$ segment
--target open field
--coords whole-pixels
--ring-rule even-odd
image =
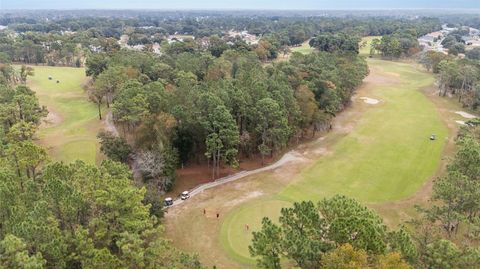
[[[297,150],[304,158],[265,173],[259,174],[206,191],[186,203],[169,210],[166,220],[167,234],[177,246],[188,251],[199,253],[204,263],[222,268],[249,268],[255,265],[254,259],[250,258],[247,247],[251,239],[251,230],[258,230],[262,216],[278,217],[280,208],[294,201],[311,199],[315,201],[339,193],[347,194],[377,210],[391,227],[411,218],[414,213],[413,205],[425,202],[431,191],[431,179],[440,173],[444,164],[441,156],[450,154],[453,150],[453,137],[459,125],[454,121],[461,119],[460,115],[453,113],[459,107],[454,101],[438,97],[433,86],[433,77],[411,64],[369,59],[371,73],[354,99],[352,106],[335,118],[334,130],[313,142],[299,146]],[[380,101],[375,105],[359,98],[367,97]],[[436,134],[438,139],[432,142],[428,139],[431,134]],[[219,218],[214,217],[216,213],[220,214]],[[248,223],[249,231],[245,230]],[[208,214],[203,214],[205,208]]]
[[[78,159],[91,163],[96,163],[101,159],[98,142],[96,136],[102,126],[102,122],[98,120],[98,114],[96,105],[88,101],[86,94],[82,88],[82,84],[86,81],[85,70],[82,68],[31,66],[34,68],[35,76],[29,77],[28,84],[37,94],[41,105],[47,106],[49,114],[42,124],[38,134],[40,143],[46,147],[54,160],[69,162]],[[57,79],[61,83],[56,83]],[[47,79],[51,76],[52,80]]]

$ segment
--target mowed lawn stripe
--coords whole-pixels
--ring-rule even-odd
[[[419,90],[430,85],[434,82],[432,76],[414,69],[412,65],[375,60],[371,60],[370,64],[381,68],[383,72],[399,74],[398,82],[372,89],[371,93],[382,102],[371,107],[358,124],[347,136],[332,147],[332,155],[318,160],[314,165],[305,171],[299,179],[288,186],[280,195],[291,200],[318,200],[338,193],[348,195],[364,202],[379,202],[395,200],[407,197],[415,192],[437,169],[448,132],[446,127],[442,123],[434,106]],[[434,141],[429,140],[430,134],[436,134],[438,139]]]
[[[40,143],[46,147],[54,160],[69,162],[79,159],[89,163],[97,163],[101,158],[98,143],[96,136],[102,125],[102,122],[98,120],[98,113],[95,104],[91,103],[82,87],[86,80],[85,71],[83,68],[32,66],[36,75],[28,78],[28,84],[37,94],[41,105],[47,106],[51,114],[49,118],[53,118],[54,122],[42,125],[38,134]],[[48,80],[51,75],[52,79]]]

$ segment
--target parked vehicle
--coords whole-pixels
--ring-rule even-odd
[[[190,196],[190,195],[188,191],[184,191],[183,193],[182,191],[181,198],[182,200],[186,200],[191,197]]]
[[[168,206],[172,206],[173,204],[173,199],[171,197],[167,197],[166,199],[165,197],[164,204],[164,205],[168,207]]]

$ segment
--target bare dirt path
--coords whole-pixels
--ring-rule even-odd
[[[250,176],[260,173],[275,169],[290,163],[300,162],[305,160],[305,157],[300,153],[294,150],[292,150],[283,155],[283,157],[276,162],[272,164],[258,169],[247,171],[241,171],[232,175],[227,176],[208,183],[203,184],[196,187],[190,191],[190,196],[193,197],[201,193],[206,190],[234,181]],[[184,201],[176,198],[172,206],[175,206],[183,203]]]
[[[109,111],[106,115],[104,123],[105,125],[105,130],[113,134],[113,135],[118,137],[119,135],[119,133],[113,121],[113,115],[111,111]]]

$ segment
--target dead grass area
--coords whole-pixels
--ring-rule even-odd
[[[205,163],[195,164],[197,163],[192,163],[181,168],[177,169],[177,176],[176,183],[174,189],[167,194],[174,197],[178,196],[181,192],[186,190],[190,190],[199,185],[213,181],[211,168]],[[227,166],[222,166],[220,170],[220,178],[235,174],[241,171],[245,171],[254,170],[262,167],[261,158],[260,156],[256,156],[251,158],[244,158],[239,161],[239,168],[234,168]],[[275,162],[277,158],[281,157],[281,153],[280,155],[270,158],[265,158],[265,166]]]

